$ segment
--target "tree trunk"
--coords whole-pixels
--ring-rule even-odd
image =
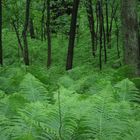
[[[114,0],[112,5],[111,6],[112,9],[110,23],[109,32],[108,36],[109,34],[108,38],[109,36],[108,48],[111,49],[112,33],[113,25],[113,23],[114,19],[116,15],[117,9],[118,11],[118,5],[119,7],[118,2],[116,6],[115,4],[115,0]]]
[[[96,35],[95,46],[95,50],[97,50],[98,44],[99,30],[99,5],[97,0],[96,5]]]
[[[29,21],[29,25],[30,35],[31,39],[35,39],[35,37],[34,26],[33,19],[31,17]]]
[[[136,11],[137,1],[135,0],[122,0],[122,25],[124,36],[124,60],[125,64],[132,66],[135,68],[135,75],[140,75],[140,52],[139,47],[138,34],[138,26],[137,15]]]
[[[115,20],[116,31],[115,32],[116,36],[116,40],[117,44],[116,42],[117,50],[118,59],[120,59],[120,54],[119,41],[119,32],[118,19],[117,18],[113,19]],[[121,66],[121,61],[120,64]]]
[[[47,0],[47,20],[46,24],[47,30],[47,38],[48,42],[47,40],[48,44],[48,53],[47,66],[49,68],[51,64],[51,37],[50,24],[50,0]]]
[[[17,40],[18,42],[18,46],[19,48],[17,49],[21,50],[22,58],[24,56],[22,43],[21,40],[19,33],[18,26],[15,25],[17,25],[16,22],[17,21],[12,20],[12,26],[13,26],[16,33]]]
[[[72,17],[71,21],[70,32],[69,39],[68,52],[67,57],[66,70],[68,70],[72,69],[73,63],[74,48],[75,41],[76,29],[77,17],[79,4],[80,0],[74,0],[73,3]]]
[[[103,37],[104,41],[103,39],[104,43],[104,61],[106,65],[107,61],[107,53],[106,42],[106,38],[105,27],[104,20],[103,11],[102,13],[102,21],[103,23],[102,24],[103,28],[102,26],[103,30]]]
[[[95,24],[93,12],[92,4],[92,0],[86,0],[85,4],[86,2],[86,7],[88,18],[90,30],[91,35],[92,47],[92,53],[95,58]]]
[[[26,0],[26,10],[25,19],[24,28],[22,33],[24,46],[24,61],[25,65],[29,65],[29,56],[28,45],[27,36],[27,32],[29,21],[30,10],[30,6],[31,0]]]
[[[108,47],[109,41],[109,10],[108,6],[109,4],[109,0],[106,0],[106,33],[107,45]]]
[[[2,0],[0,0],[0,65],[3,65],[3,56],[2,43]]]
[[[102,41],[103,37],[103,18],[102,5],[102,1],[98,1],[99,9],[99,24],[100,28],[99,26],[100,32],[100,45],[99,56],[99,60],[100,70],[102,70],[102,51],[103,45],[102,47],[103,43]]]
[[[45,14],[46,4],[46,0],[44,0],[43,5],[42,13],[41,22],[41,40],[42,42],[45,38],[46,34],[44,23],[44,19],[45,15],[43,14]]]

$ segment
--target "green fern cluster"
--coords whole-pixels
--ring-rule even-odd
[[[110,77],[103,73],[99,75],[96,73],[91,76],[79,77],[74,76],[74,71],[69,72],[64,76],[58,79],[58,83],[59,87],[50,92],[47,85],[43,83],[38,79],[30,73],[23,72],[19,72],[15,70],[13,75],[6,75],[9,72],[6,69],[5,75],[6,81],[8,81],[5,85],[10,83],[10,87],[1,88],[0,95],[0,139],[3,140],[136,140],[140,139],[140,121],[139,90],[135,86],[129,79],[125,79],[119,82],[114,85],[112,85],[110,81]],[[18,84],[17,82],[13,83],[17,78]],[[12,90],[12,85],[16,88]],[[14,92],[10,94],[10,90]],[[3,78],[1,73],[0,77]],[[80,89],[84,86],[84,89]],[[9,77],[9,82],[7,79]],[[19,79],[16,77],[19,76]],[[4,93],[8,93],[7,95]]]

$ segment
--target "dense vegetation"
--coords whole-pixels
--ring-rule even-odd
[[[124,0],[120,1],[110,0],[57,0],[0,0],[0,140],[140,140],[140,134],[140,68],[139,49],[140,45],[139,24],[139,2],[135,0]]]

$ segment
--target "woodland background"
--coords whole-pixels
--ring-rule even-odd
[[[139,30],[140,2],[136,0],[48,0],[0,0],[0,139],[3,140],[140,140],[140,60],[140,34]]]

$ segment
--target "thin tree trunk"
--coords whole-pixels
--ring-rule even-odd
[[[48,53],[47,66],[49,68],[51,64],[51,37],[50,24],[50,0],[47,0],[47,20],[46,24],[47,30],[47,35],[48,49]]]
[[[25,19],[24,28],[22,33],[24,46],[24,61],[25,65],[29,65],[29,53],[28,48],[27,33],[28,25],[29,21],[30,7],[31,0],[26,0],[26,10]]]
[[[109,17],[108,8],[109,2],[108,1],[110,0],[106,0],[106,35],[107,45],[108,47],[109,41]]]
[[[117,48],[117,54],[119,59],[120,59],[120,55],[119,42],[119,32],[118,21],[116,17],[115,19],[116,31],[116,36]],[[121,64],[121,63],[120,62],[120,64]]]
[[[97,20],[96,25],[96,42],[95,40],[96,44],[95,50],[97,50],[98,42],[98,37],[99,23],[99,6],[97,1],[96,6],[96,22]]]
[[[99,7],[99,17],[100,21],[99,19],[100,25],[100,45],[99,56],[99,60],[100,70],[102,70],[102,47],[103,49],[102,44],[103,28],[103,18],[102,13],[103,15],[102,10],[102,2],[100,1],[98,1]]]
[[[103,11],[102,14],[102,25],[103,23],[102,27],[103,25],[102,29],[103,27],[103,31],[104,43],[104,62],[107,63],[107,54],[106,41],[106,36],[105,29],[104,20]]]
[[[45,8],[46,4],[46,0],[44,0],[42,12],[41,23],[41,40],[43,41],[46,35],[45,31],[44,20],[44,16],[45,10],[46,6]]]
[[[111,17],[109,31],[109,32],[108,36],[109,34],[108,38],[109,36],[108,48],[111,48],[111,43],[112,33],[113,25],[113,21],[114,19],[119,5],[117,3],[116,7],[114,7],[115,5],[115,0],[114,0],[112,6],[111,5],[112,8]]]
[[[0,0],[0,64],[2,67],[3,63],[3,56],[2,43],[2,0]]]
[[[68,70],[72,69],[73,63],[74,48],[75,40],[76,33],[76,29],[77,17],[79,4],[80,0],[74,0],[73,3],[72,17],[71,21],[70,32],[69,40],[68,51],[67,57],[66,70]]]
[[[86,7],[88,18],[90,30],[91,35],[92,47],[92,53],[95,58],[95,24],[93,12],[92,4],[92,0],[86,0],[85,4],[86,2]]]
[[[22,58],[24,56],[23,53],[23,48],[22,44],[19,33],[18,26],[17,28],[16,24],[14,20],[12,22],[12,26],[13,26],[16,33],[16,35],[18,42],[18,46],[21,51],[22,55]]]
[[[35,39],[35,37],[34,26],[33,19],[31,17],[29,21],[29,25],[30,35],[31,39]]]

